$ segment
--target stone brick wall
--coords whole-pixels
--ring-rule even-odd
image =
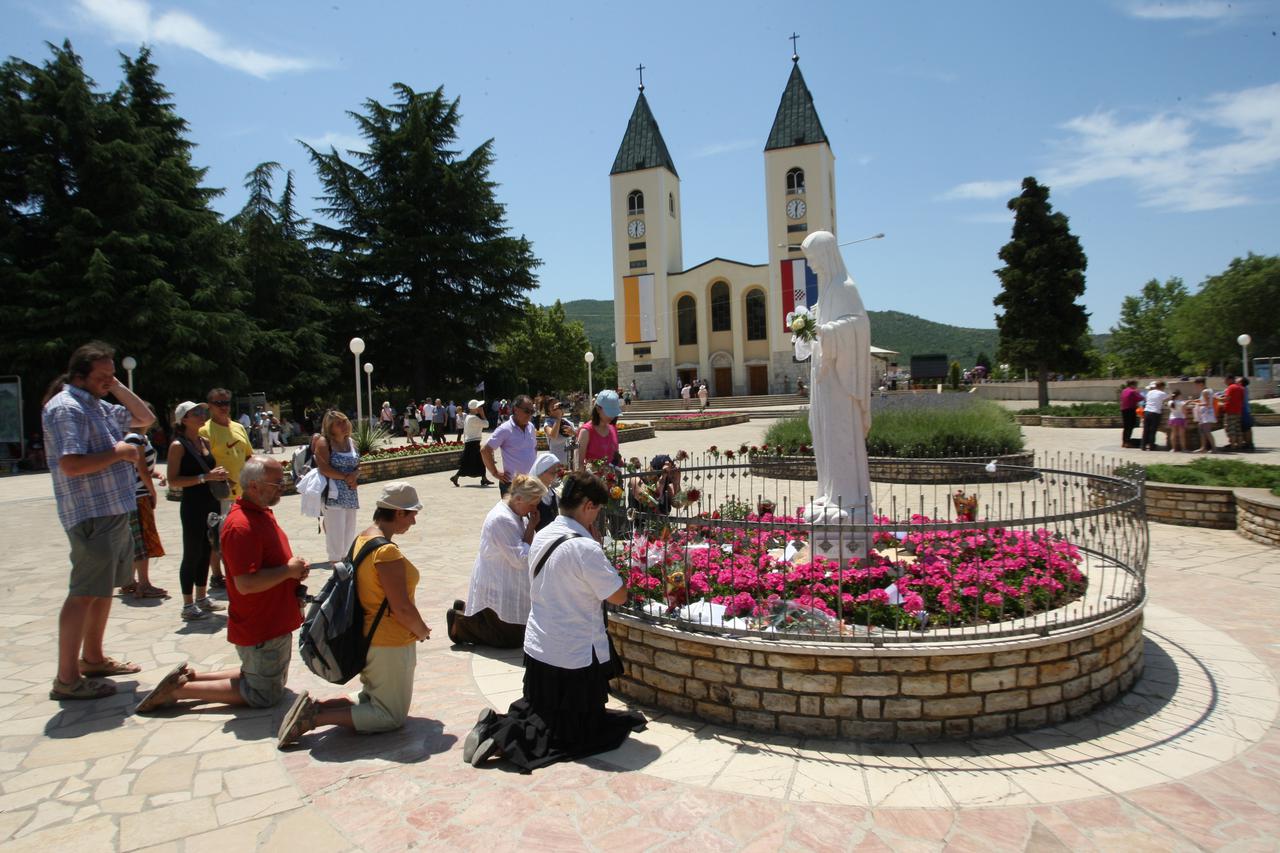
[[[1237,517],[1237,532],[1244,537],[1267,545],[1280,546],[1280,498],[1263,489],[1244,488],[1235,490]]]
[[[872,457],[868,459],[870,479],[875,482],[913,484],[973,482],[980,477],[983,481],[1002,482],[1031,479],[1035,473],[1005,468],[992,475],[985,472],[981,466],[972,463],[987,463],[991,457],[964,459],[911,459]],[[771,477],[779,479],[813,481],[817,480],[816,463],[813,457],[796,456],[754,458],[750,469],[753,476]],[[1034,465],[1034,453],[1027,452],[994,457],[1000,465],[1030,468]]]
[[[1122,425],[1122,419],[1120,415],[1110,416],[1051,416],[1045,415],[1040,418],[1040,426],[1051,428],[1109,428],[1120,429]]]
[[[734,414],[696,420],[690,419],[675,419],[667,420],[658,419],[652,422],[652,429],[660,431],[673,431],[706,429],[742,423],[751,420],[747,414]]]
[[[625,670],[615,684],[621,692],[639,702],[719,724],[786,734],[885,741],[913,741],[984,736],[1043,726],[1084,715],[1127,690],[1141,673],[1143,658],[1141,609],[1091,627],[1063,633],[1062,637],[1000,642],[984,647],[971,643],[951,650],[935,644],[926,649],[881,649],[737,639],[694,634],[652,625],[634,617],[612,614],[609,628]]]
[[[1041,424],[1042,416],[1037,414],[1031,415],[1017,414],[1014,416],[1015,420],[1019,425],[1026,426],[1040,426]]]
[[[1149,482],[1145,486],[1145,507],[1148,520],[1170,524],[1218,529],[1235,529],[1237,515],[1235,494],[1231,488]]]

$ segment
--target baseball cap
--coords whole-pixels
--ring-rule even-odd
[[[184,401],[177,406],[175,410],[174,423],[180,423],[193,409],[200,408],[204,408],[204,404],[200,404],[192,401]]]
[[[595,400],[595,404],[600,407],[602,411],[607,417],[614,418],[619,417],[622,411],[622,406],[618,395],[615,390],[607,389],[598,393]]]

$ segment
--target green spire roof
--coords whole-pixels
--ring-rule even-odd
[[[814,106],[813,99],[796,62],[793,67],[776,114],[765,148],[766,150],[829,142]]]
[[[642,90],[636,103],[610,173],[616,174],[658,167],[664,167],[678,177],[677,172],[657,124]]]

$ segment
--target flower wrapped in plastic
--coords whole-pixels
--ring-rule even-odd
[[[791,329],[796,358],[802,361],[808,359],[812,354],[813,350],[812,343],[817,338],[818,326],[817,308],[811,309],[801,305],[786,315],[786,326]]]

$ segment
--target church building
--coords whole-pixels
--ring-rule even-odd
[[[796,362],[785,316],[798,305],[816,305],[816,279],[804,261],[799,245],[812,231],[836,232],[834,158],[796,56],[764,149],[764,173],[769,263],[753,264],[716,257],[685,268],[682,247],[680,178],[646,98],[643,84],[610,173],[616,351],[619,386],[629,387],[633,379],[645,398],[673,396],[684,382],[704,378],[713,397],[796,392],[798,379],[808,380],[808,362]]]

